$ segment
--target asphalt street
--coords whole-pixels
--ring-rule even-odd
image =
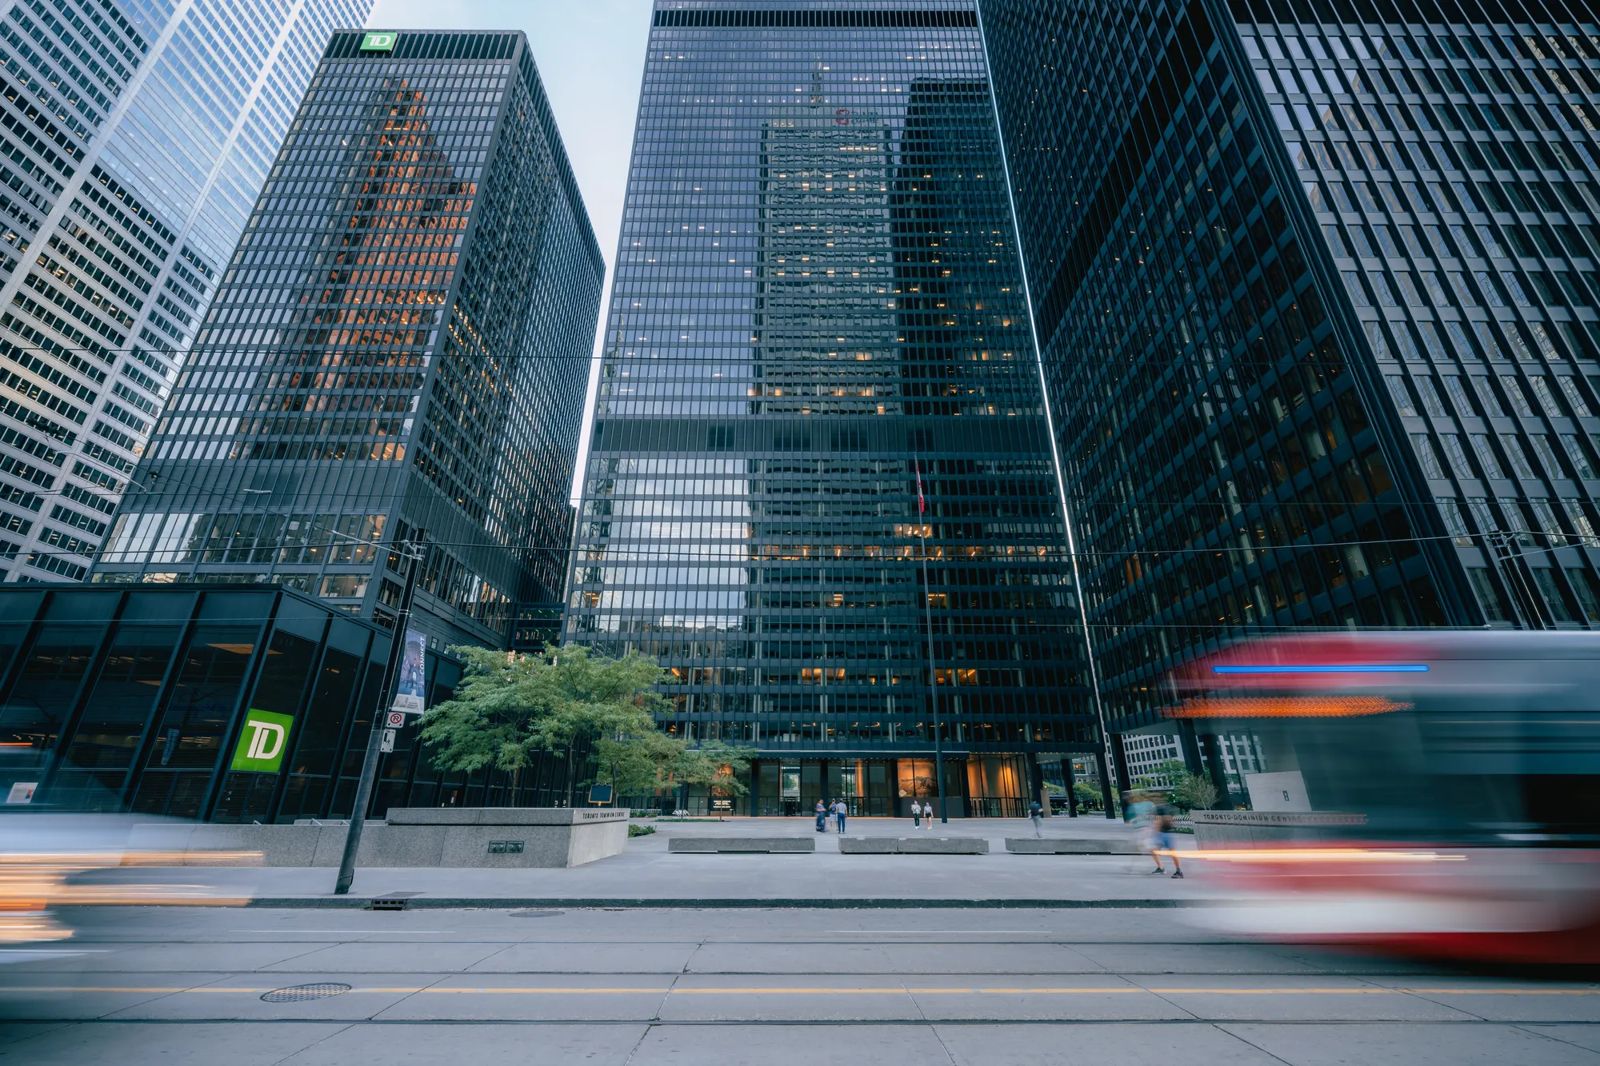
[[[274,1064],[551,1063],[920,1063],[1269,1064],[1600,1064],[1600,983],[1546,976],[1470,973],[1394,960],[1223,940],[1193,924],[1193,911],[1134,909],[671,910],[627,909],[430,910],[393,912],[245,908],[103,909],[73,914],[78,936],[51,949],[0,952],[0,1061],[39,1066],[85,1062]]]

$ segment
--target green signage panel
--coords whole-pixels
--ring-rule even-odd
[[[364,34],[360,44],[360,50],[366,52],[388,52],[392,51],[397,41],[398,34],[393,31],[372,31]]]
[[[231,763],[231,769],[237,771],[275,773],[279,771],[286,751],[288,735],[293,723],[293,716],[249,708],[245,724]]]

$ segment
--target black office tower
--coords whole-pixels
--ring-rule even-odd
[[[1059,499],[977,16],[972,0],[855,3],[784,0],[659,0],[654,11],[568,600],[567,636],[612,652],[632,647],[658,657],[678,678],[669,730],[751,746],[759,753],[747,809],[759,814],[807,811],[819,796],[846,798],[859,813],[890,814],[934,793],[935,733],[943,737],[952,814],[1018,814],[1037,789],[1038,755],[1094,750],[1097,738]]]
[[[199,332],[195,348],[119,511],[96,580],[280,582],[390,626],[403,594],[408,543],[422,546],[417,601],[419,627],[441,641],[502,645],[560,601],[570,529],[569,492],[604,267],[525,39],[520,33],[375,32],[334,34]]]
[[[1600,626],[1600,542],[1595,535],[1600,325],[1596,318],[1600,27],[1589,4],[1439,0],[1169,0],[1147,4],[1069,0],[982,0],[982,13],[1068,501],[1080,543],[1085,600],[1114,729],[1150,726],[1169,697],[1159,682],[1172,666],[1239,634],[1288,628],[1452,625]]]

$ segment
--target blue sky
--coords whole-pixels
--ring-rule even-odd
[[[647,0],[377,0],[369,27],[391,29],[521,29],[526,33],[607,265],[606,289],[601,318],[608,302],[651,9]],[[596,376],[592,371],[580,458],[585,457]]]

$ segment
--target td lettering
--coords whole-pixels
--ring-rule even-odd
[[[283,726],[272,723],[257,721],[247,722],[247,728],[252,731],[247,754],[250,759],[273,760],[280,755],[288,732]]]
[[[293,724],[293,716],[250,708],[244,721],[231,763],[231,769],[237,771],[278,773],[287,750],[287,740]]]

